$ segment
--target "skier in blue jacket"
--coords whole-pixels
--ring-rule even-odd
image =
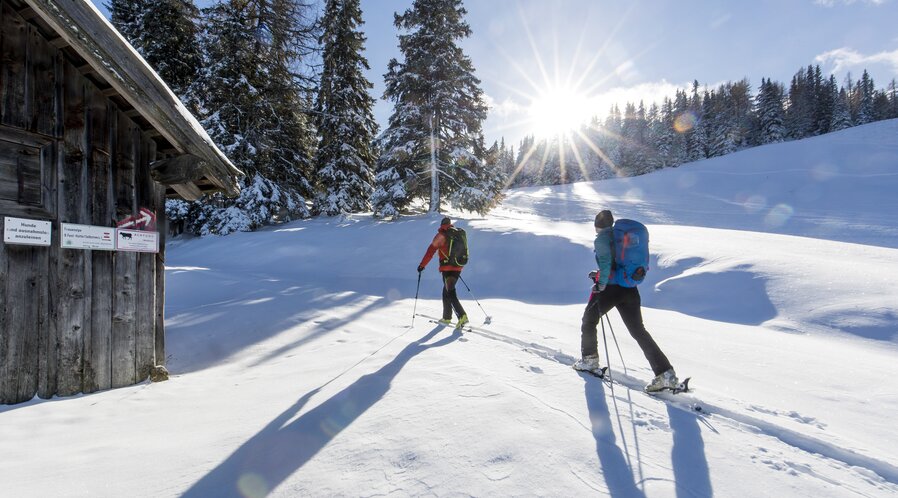
[[[582,317],[581,332],[581,359],[574,363],[573,369],[601,374],[597,345],[597,326],[602,317],[613,308],[617,308],[624,323],[632,337],[637,341],[653,370],[656,378],[646,387],[646,391],[653,392],[677,387],[678,381],[674,370],[667,358],[644,327],[641,311],[641,300],[637,287],[625,287],[608,283],[614,263],[612,228],[614,218],[610,210],[603,210],[596,215],[594,225],[596,232],[594,248],[598,271],[590,272],[589,278],[595,282],[589,301]]]

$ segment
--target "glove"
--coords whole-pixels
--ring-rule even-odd
[[[596,283],[593,287],[592,292],[595,293],[599,293],[603,291],[606,287],[606,284],[602,284]]]
[[[595,282],[597,279],[598,273],[599,272],[595,270],[588,272],[588,278],[589,280]]]
[[[420,266],[417,267],[417,272],[420,273],[425,269],[425,268],[426,267],[418,265]]]

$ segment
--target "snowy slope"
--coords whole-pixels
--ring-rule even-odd
[[[459,335],[411,314],[439,315],[439,276],[432,262],[424,274],[416,304],[417,265],[440,219],[422,215],[384,224],[367,217],[310,220],[224,238],[180,239],[170,243],[167,261],[167,345],[172,381],[0,408],[0,482],[3,496],[622,496],[894,496],[898,491],[898,436],[893,420],[898,410],[898,291],[893,283],[898,273],[898,121],[887,121],[802,141],[762,147],[637,178],[512,191],[501,207],[484,218],[459,213],[459,225],[468,230],[473,259],[463,275],[478,301],[461,285],[460,296],[477,329]],[[681,375],[693,377],[695,392],[667,403],[639,392],[652,373],[615,311],[609,317],[625,366],[609,333],[610,364],[619,383],[614,388],[569,369],[579,352],[579,323],[589,285],[584,276],[593,268],[591,217],[604,206],[650,225],[654,264],[642,291],[645,323]]]

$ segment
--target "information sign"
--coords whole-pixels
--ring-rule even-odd
[[[52,224],[48,221],[24,219],[11,217],[4,217],[4,242],[8,244],[34,245],[37,246],[51,246]]]
[[[122,251],[145,252],[157,253],[159,250],[159,233],[140,230],[117,229],[116,248]]]
[[[116,249],[115,244],[115,228],[74,224],[61,223],[61,247],[67,249],[79,249],[102,250],[114,251]]]

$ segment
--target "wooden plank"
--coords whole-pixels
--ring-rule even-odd
[[[156,298],[155,291],[156,282],[155,273],[155,253],[139,253],[138,258],[138,284],[137,317],[136,358],[137,380],[142,381],[148,378],[152,369],[155,365],[155,302]],[[147,208],[156,214],[157,210],[155,205],[154,184],[149,173],[149,165],[155,158],[155,142],[144,137],[141,143],[140,156],[136,173],[137,190],[139,207]]]
[[[7,278],[5,282],[6,288],[6,329],[7,337],[4,363],[6,367],[5,377],[6,383],[2,399],[7,403],[16,403],[25,401],[19,398],[19,378],[22,367],[22,354],[25,337],[24,297],[21,292],[22,286],[21,264],[23,248],[16,246],[7,246]]]
[[[86,270],[85,250],[62,249],[58,261],[57,286],[59,309],[58,314],[59,364],[57,376],[57,393],[62,396],[80,393],[82,382],[84,339],[84,328],[90,323],[85,321],[86,315],[85,274]],[[84,80],[71,64],[64,63],[64,138],[60,158],[58,200],[59,222],[87,224],[89,220],[86,211],[86,176],[84,142],[85,114],[84,109]]]
[[[89,251],[91,260],[91,302],[90,326],[85,341],[83,391],[87,393],[111,387],[112,329],[112,295],[113,253],[109,251],[98,251]],[[113,178],[110,158],[107,152],[110,142],[110,122],[116,122],[116,119],[109,119],[110,107],[107,101],[100,92],[88,85],[87,128],[88,148],[91,159],[90,170],[90,180],[91,224],[98,226],[114,226],[113,207],[114,201],[112,183]]]
[[[24,303],[25,332],[22,347],[22,361],[19,379],[19,400],[24,401],[31,399],[36,395],[38,386],[40,353],[39,346],[41,329],[44,324],[44,318],[41,314],[45,304],[45,297],[41,287],[43,270],[39,266],[48,249],[44,247],[30,247],[23,255],[22,267],[24,276],[22,288]]]
[[[165,319],[165,255],[167,227],[168,223],[165,214],[165,187],[156,184],[157,207],[157,229],[160,234],[160,251],[155,255],[156,301],[155,306],[156,310],[155,327],[155,353],[156,365],[165,365],[166,361],[164,317]]]
[[[114,260],[113,287],[112,386],[119,387],[134,384],[136,380],[136,353],[137,253],[116,252]],[[118,148],[114,156],[115,160],[113,171],[115,177],[116,219],[122,219],[137,213],[135,185],[134,187],[135,164],[139,157],[140,132],[133,122],[119,114],[117,136]]]
[[[195,184],[189,183],[182,184],[175,184],[169,186],[180,196],[185,200],[189,201],[193,201],[198,199],[202,197],[203,193]]]
[[[9,334],[6,359],[7,367],[7,402],[16,403],[29,400],[36,394],[37,388],[38,348],[38,331],[36,295],[37,275],[35,252],[39,249],[33,246],[17,246],[8,248],[7,258],[8,262],[6,302],[7,300],[7,322],[6,327]]]
[[[28,129],[44,135],[55,136],[57,118],[56,113],[56,58],[57,50],[49,45],[46,41],[34,27],[29,26],[29,52],[31,60],[31,66],[30,77],[34,91],[30,104],[31,111]]]
[[[240,191],[236,178],[243,175],[212,142],[161,79],[134,54],[124,41],[98,14],[87,2],[59,2],[55,0],[28,0],[28,4],[61,36],[66,39],[73,49],[90,64],[95,71],[112,86],[160,132],[170,142],[182,152],[190,153],[204,158],[209,164],[209,178],[229,195],[235,195]]]
[[[58,284],[61,255],[59,225],[55,225],[48,254],[47,267],[47,320],[41,336],[41,358],[38,391],[39,397],[47,399],[57,394],[59,362],[60,330],[58,317],[60,289]],[[58,169],[62,163],[62,148],[57,141],[52,141],[42,152],[42,166],[44,174],[46,207],[50,213],[57,214],[58,194]],[[62,120],[58,118],[63,115],[62,54],[57,52],[54,56],[54,104],[56,120],[52,136],[62,136]]]
[[[36,387],[38,396],[45,399],[52,397],[56,392],[56,370],[58,340],[56,329],[56,323],[53,312],[55,308],[51,301],[56,294],[51,292],[54,272],[51,271],[58,255],[59,237],[59,230],[54,227],[51,237],[51,246],[42,248],[36,252],[37,285],[36,290],[37,304],[36,308],[38,325],[37,331],[37,364]]]
[[[8,3],[4,2],[2,6],[2,47],[0,47],[0,60],[4,61],[0,67],[0,123],[19,128],[26,128],[28,121],[28,116],[26,110],[26,89],[28,85],[28,81],[26,65],[28,40],[26,23],[11,7]]]
[[[8,324],[8,311],[9,313],[7,290],[9,284],[8,265],[8,250],[9,246],[0,241],[0,404],[12,403],[14,396],[14,390],[11,386],[11,360],[9,351],[14,340]],[[4,229],[4,217],[0,216],[0,233]]]

